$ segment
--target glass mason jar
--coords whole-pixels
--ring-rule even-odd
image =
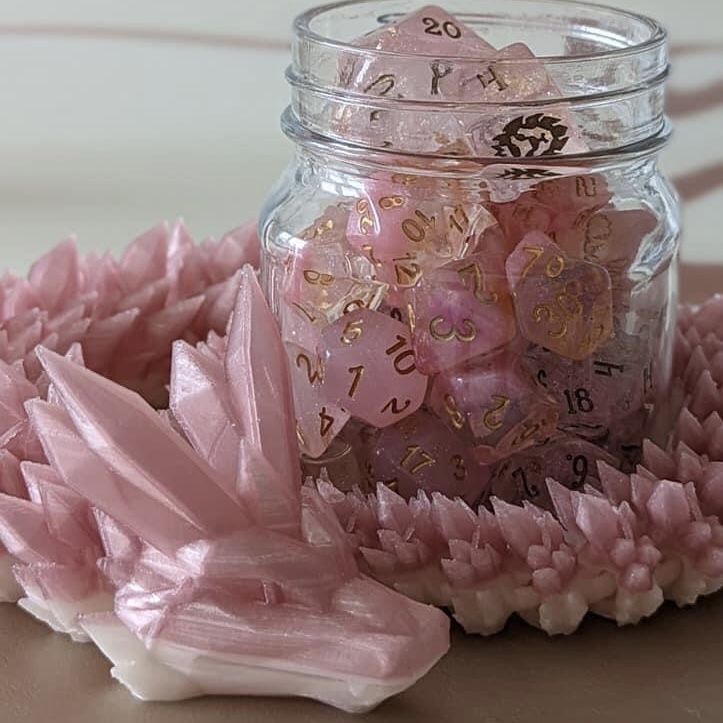
[[[675,321],[679,222],[676,198],[658,168],[657,158],[671,131],[664,113],[664,86],[668,70],[666,35],[657,22],[628,12],[555,0],[453,0],[445,10],[402,0],[341,3],[315,9],[297,19],[290,79],[293,101],[283,117],[283,131],[296,144],[293,161],[270,198],[261,220],[263,284],[282,331],[293,379],[300,449],[309,475],[325,470],[340,489],[387,484],[407,498],[421,489],[484,503],[492,494],[514,503],[525,500],[550,507],[547,477],[573,488],[598,485],[598,462],[629,470],[635,466],[670,382]]]

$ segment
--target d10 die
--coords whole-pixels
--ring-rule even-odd
[[[506,266],[508,278],[513,291],[519,328],[525,338],[566,358],[576,360],[586,359],[608,340],[613,328],[611,277],[605,268],[597,264],[570,258],[547,236],[536,231],[526,235],[507,260]]]
[[[597,462],[602,461],[616,467],[619,461],[602,448],[583,440],[565,436],[551,440],[547,443],[525,451],[499,464],[492,472],[490,486],[490,495],[514,504],[527,500],[543,508],[553,509],[546,483],[547,478],[551,478],[571,489],[580,490],[586,485],[599,486]]]
[[[327,400],[344,408],[355,417],[377,427],[385,427],[395,423],[414,413],[421,405],[425,396],[428,379],[417,370],[408,327],[396,320],[379,312],[364,309],[348,314],[326,328],[322,333],[321,345],[325,367],[324,395]]]
[[[518,362],[514,352],[504,352],[494,356],[487,362],[442,373],[435,378],[430,395],[430,406],[449,428],[476,447],[475,456],[482,464],[491,464],[545,440],[554,433],[558,418],[557,407]]]
[[[297,437],[301,451],[310,458],[318,458],[325,452],[350,418],[350,414],[340,407],[324,401],[322,391],[324,372],[320,359],[297,345],[287,344],[286,349],[289,360],[297,425]]]
[[[413,340],[418,366],[423,373],[431,374],[455,366],[504,346],[517,336],[513,303],[504,272],[504,256],[480,253],[449,264],[427,273],[410,294],[413,310]]]
[[[375,481],[387,484],[405,498],[413,497],[418,490],[442,493],[449,497],[461,497],[471,504],[475,503],[484,495],[488,482],[487,472],[477,464],[470,449],[463,440],[453,434],[437,417],[426,411],[421,410],[401,422],[383,430],[376,442],[371,460]]]

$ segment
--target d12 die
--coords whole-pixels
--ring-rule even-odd
[[[394,319],[381,313],[364,309],[348,314],[326,328],[322,333],[321,345],[325,367],[324,395],[327,400],[344,408],[357,418],[377,427],[385,427],[395,423],[414,413],[421,405],[425,396],[428,379],[417,370],[408,327]]]
[[[546,444],[529,449],[499,464],[491,474],[490,495],[511,503],[519,503],[526,500],[546,509],[553,509],[547,486],[546,479],[551,478],[571,489],[582,490],[586,485],[599,486],[597,462],[603,461],[613,466],[618,466],[618,460],[605,450],[584,440],[564,436],[551,440]]]
[[[525,338],[566,358],[577,360],[587,359],[609,339],[613,328],[611,277],[605,268],[597,264],[570,258],[547,236],[536,231],[526,235],[507,260],[506,266],[508,278],[513,291],[519,328]]]
[[[413,340],[418,366],[423,373],[431,374],[457,365],[502,347],[515,338],[517,332],[513,304],[504,271],[504,256],[480,253],[449,264],[427,273],[410,293],[413,310]]]
[[[475,503],[484,495],[488,482],[487,472],[477,464],[470,449],[463,440],[456,436],[435,416],[423,409],[401,422],[383,430],[376,442],[371,460],[375,481],[387,484],[405,498],[413,497],[418,490],[442,493],[449,497],[461,497],[471,504]]]
[[[554,433],[559,414],[553,399],[547,396],[516,359],[517,354],[513,351],[499,353],[486,362],[441,373],[435,378],[430,394],[430,406],[445,423],[475,447],[476,458],[483,464],[491,464],[547,439]]]

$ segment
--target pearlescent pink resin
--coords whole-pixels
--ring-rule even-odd
[[[31,420],[52,466],[28,469],[29,500],[0,495],[1,537],[26,566],[18,577],[30,598],[51,592],[61,569],[76,597],[89,594],[79,586],[98,561],[114,592],[102,607],[76,606],[72,617],[98,609],[112,612],[78,618],[74,628],[96,641],[116,666],[114,674],[141,698],[165,699],[216,693],[306,695],[351,711],[366,710],[415,681],[448,647],[448,624],[442,612],[412,602],[360,575],[336,518],[314,490],[300,486],[288,371],[277,329],[251,269],[245,268],[223,363],[178,344],[171,393],[173,414],[188,441],[134,393],[46,350],[37,352],[54,391],[54,403],[31,401]],[[39,562],[52,566],[40,579]]]
[[[529,232],[506,261],[507,275],[514,294],[517,317],[521,333],[530,341],[545,347],[566,358],[580,360],[588,358],[609,339],[612,332],[612,290],[610,276],[606,269],[598,264],[574,259],[568,256],[547,236],[539,232]]]
[[[635,474],[622,473],[601,462],[595,471],[601,487],[572,491],[547,481],[558,519],[534,506],[515,507],[497,500],[475,512],[462,501],[421,492],[406,501],[385,486],[369,497],[355,491],[345,494],[320,480],[317,488],[342,525],[368,572],[419,599],[450,607],[467,630],[487,634],[500,630],[513,613],[553,634],[572,632],[589,610],[629,625],[654,612],[666,598],[685,606],[723,586],[723,420],[723,298],[718,297],[695,310],[682,308],[676,343],[673,383],[655,421],[662,431],[675,427],[667,447],[643,442],[643,460]],[[6,356],[5,380],[0,386],[0,403],[14,414],[26,440],[39,449],[40,462],[28,462],[22,444],[17,455],[0,448],[0,500],[0,532],[15,556],[2,558],[0,592],[12,599],[24,594],[22,605],[57,629],[92,638],[115,662],[115,673],[143,698],[168,699],[217,692],[309,693],[305,678],[282,675],[259,679],[254,659],[195,669],[172,640],[180,634],[178,610],[195,626],[194,603],[179,607],[175,589],[165,592],[168,580],[200,569],[223,579],[222,544],[200,549],[186,541],[199,535],[195,526],[165,507],[164,496],[147,486],[148,474],[159,480],[158,465],[141,465],[131,485],[88,447],[83,435],[102,431],[101,437],[122,444],[132,459],[138,453],[113,431],[127,398],[121,391],[96,426],[78,430],[68,411],[87,419],[91,409],[74,409],[82,387],[97,381],[90,373],[69,368],[83,363],[84,353],[72,346],[66,361],[41,353],[49,371],[28,382],[24,347],[15,346],[16,358]],[[224,369],[225,341],[213,333],[196,350],[183,341],[175,345],[172,381],[172,415],[163,414],[148,427],[156,435],[182,435],[214,472],[230,500],[239,493],[253,520],[263,520],[270,530],[296,529],[298,497],[254,448],[240,439]],[[173,599],[172,625],[147,648],[148,628],[138,637],[114,613],[81,614],[112,607],[111,588],[121,615],[150,599],[161,608]],[[341,434],[355,440],[355,449],[374,449],[380,433],[352,420]],[[3,321],[3,332],[19,340],[40,315],[24,311]],[[279,600],[277,587],[251,582],[233,593],[234,606],[263,587],[264,600]],[[344,706],[350,702],[333,680],[322,694]],[[330,540],[328,550],[344,548],[342,538],[327,533],[314,536],[316,546]],[[616,424],[615,432],[640,428],[635,413]],[[100,540],[106,558],[97,563],[88,540]],[[17,402],[46,396],[50,403],[29,402],[30,420]],[[186,649],[193,658],[211,647],[203,640]],[[108,309],[109,286],[93,303]],[[133,412],[154,415],[150,408],[132,403]],[[305,595],[309,588],[290,585],[293,594]],[[37,434],[53,459],[50,467]],[[15,562],[16,581],[6,576]],[[8,288],[17,288],[19,282],[7,279]],[[313,498],[302,496],[305,511]],[[77,307],[77,297],[63,303]],[[80,511],[90,504],[91,517]],[[241,365],[233,374],[247,373]],[[18,438],[10,434],[3,445]]]
[[[414,413],[422,405],[429,380],[417,370],[408,327],[394,319],[378,312],[363,309],[347,314],[322,332],[325,368],[324,385],[324,398],[344,408],[354,417],[378,427],[385,427],[395,423]]]

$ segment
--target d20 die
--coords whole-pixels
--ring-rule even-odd
[[[484,495],[488,482],[487,472],[477,464],[470,448],[435,416],[423,409],[402,421],[383,430],[376,442],[371,459],[371,463],[375,481],[387,484],[405,498],[413,497],[419,489],[429,492],[439,492],[449,497],[460,497],[472,505]]]
[[[504,272],[504,256],[479,253],[449,264],[427,273],[410,293],[413,310],[413,339],[418,366],[423,373],[431,374],[452,367],[502,347],[514,339],[517,332],[512,299]]]
[[[551,478],[571,489],[580,490],[586,485],[599,486],[597,462],[602,460],[614,467],[618,467],[618,460],[604,449],[584,440],[563,436],[551,440],[547,443],[527,450],[499,464],[491,473],[490,495],[514,504],[527,500],[543,508],[553,509],[546,483],[547,478]]]
[[[429,402],[434,412],[453,430],[475,447],[476,458],[483,464],[491,464],[548,439],[554,433],[558,418],[557,406],[516,359],[517,354],[513,351],[499,353],[486,362],[441,373],[434,379]]]
[[[323,398],[322,391],[324,372],[320,359],[314,354],[308,353],[305,349],[288,343],[286,347],[291,375],[294,403],[297,425],[297,437],[301,451],[310,458],[317,458],[324,454],[334,439],[339,434],[350,417],[349,413],[340,407],[327,402]]]
[[[597,264],[570,258],[547,236],[537,231],[526,235],[507,260],[506,265],[508,278],[513,291],[519,328],[523,336],[534,343],[547,348],[565,358],[576,360],[586,359],[608,340],[613,330],[612,291],[610,275],[605,268]]]
[[[372,97],[423,100],[430,98],[453,100],[459,97],[459,81],[453,77],[454,63],[440,61],[435,58],[454,57],[492,57],[496,51],[469,28],[439,7],[428,6],[357,40],[353,44],[363,48],[385,51],[387,56],[349,52],[339,65],[339,80],[341,85]],[[344,103],[336,109],[341,132],[348,138],[370,142],[379,147],[403,148],[411,152],[420,151],[469,152],[463,123],[450,112],[395,111],[382,108],[358,108]]]
[[[643,371],[647,363],[647,343],[637,337],[618,332],[615,337],[595,352],[593,356],[583,361],[573,361],[559,357],[547,349],[533,347],[524,355],[539,383],[557,400],[560,413],[560,426],[575,432],[600,426],[608,428],[619,418],[631,414],[644,406]]]
[[[349,314],[330,325],[322,333],[321,346],[325,367],[324,393],[326,400],[344,408],[355,417],[376,427],[387,427],[414,413],[422,405],[429,380],[417,370],[408,327],[394,319],[381,313],[363,309]]]

